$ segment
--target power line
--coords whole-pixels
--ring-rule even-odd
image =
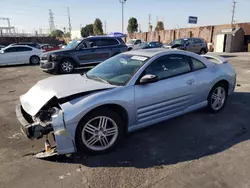
[[[147,15],[149,16],[148,28],[149,26],[148,30],[151,31],[151,14]]]
[[[49,9],[49,22],[50,32],[54,31],[55,30],[55,26],[53,13],[51,9]]]
[[[232,14],[231,25],[233,26],[235,19],[235,14],[236,2],[237,1],[233,0],[233,5]]]
[[[104,24],[104,32],[106,35],[107,31],[107,24],[105,19]]]
[[[70,11],[68,6],[67,8],[68,17],[69,31],[70,35],[71,34],[72,26],[71,28],[71,24]]]

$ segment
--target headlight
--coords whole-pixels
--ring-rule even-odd
[[[55,61],[57,57],[57,55],[55,54],[51,54],[50,59],[51,61]]]
[[[60,110],[60,109],[56,107],[52,107],[51,110],[51,117],[54,118],[57,116]]]

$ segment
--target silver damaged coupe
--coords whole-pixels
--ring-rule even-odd
[[[235,90],[236,74],[231,64],[221,57],[205,55],[201,56],[191,52],[177,50],[155,49],[145,49],[147,50],[130,51],[115,56],[101,63],[91,70],[84,74],[75,74],[51,77],[40,81],[35,85],[25,94],[20,97],[21,104],[16,106],[16,111],[17,117],[21,123],[21,131],[30,139],[39,139],[48,134],[52,133],[56,149],[55,151],[57,155],[72,153],[78,151],[85,151],[97,154],[109,151],[114,148],[126,133],[155,124],[162,121],[205,107],[211,112],[217,113],[224,108],[228,96]]]

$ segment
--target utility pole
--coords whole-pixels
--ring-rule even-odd
[[[104,32],[106,35],[107,31],[107,24],[105,19],[104,24]]]
[[[127,0],[119,0],[119,1],[122,5],[122,33],[124,33],[124,4],[125,4]]]
[[[147,15],[149,16],[148,29],[150,32],[151,30],[151,14]]]
[[[70,11],[68,6],[67,9],[68,17],[69,31],[71,37],[71,31],[72,29],[71,24]]]
[[[53,13],[51,9],[49,9],[49,21],[50,33],[55,30],[55,26]]]
[[[236,2],[237,1],[233,0],[233,6],[232,13],[231,26],[233,27],[235,16],[235,14]]]

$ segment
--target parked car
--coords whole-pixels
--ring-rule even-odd
[[[15,45],[11,46],[9,46],[5,48],[3,48],[0,52],[0,65],[22,64],[39,64],[40,60],[39,56],[43,53],[43,51],[39,49],[31,47],[32,46],[20,45],[17,46]]]
[[[145,49],[156,48],[160,48],[164,45],[160,42],[155,41],[151,42],[142,42],[141,44],[134,46],[133,50]]]
[[[175,40],[169,44],[168,45],[164,45],[164,48],[170,49],[171,48],[177,48],[177,49],[189,51],[200,54],[205,54],[209,51],[208,50],[207,44],[205,40],[201,38],[181,38],[183,39],[179,39]]]
[[[3,47],[4,48],[6,47],[4,45],[0,45],[0,51]]]
[[[60,47],[55,45],[47,44],[41,44],[40,47],[44,52],[47,52],[56,50],[60,50]]]
[[[177,50],[168,50],[160,48],[158,49],[151,49],[131,51],[120,54],[109,59],[101,63],[85,74],[75,74],[51,77],[40,81],[25,94],[20,97],[21,105],[17,106],[16,111],[17,117],[21,123],[21,128],[28,138],[32,139],[36,138],[38,139],[53,132],[57,148],[53,153],[60,154],[72,153],[78,151],[85,151],[95,153],[100,153],[112,150],[127,132],[131,132],[186,113],[205,107],[210,111],[215,113],[221,111],[225,105],[228,97],[234,90],[236,81],[236,75],[232,65],[227,62],[224,58],[208,56],[207,55],[201,56],[197,54],[185,51]]]
[[[132,50],[135,46],[141,44],[142,42],[142,40],[138,39],[132,39],[128,40],[129,41],[125,44],[128,46],[128,51]]]
[[[40,44],[31,42],[22,42],[18,43],[14,43],[9,45],[9,46],[13,46],[16,45],[14,46],[21,45],[25,45],[30,46],[34,48],[41,49]]]
[[[89,65],[95,63],[99,63],[105,60],[122,52],[127,51],[127,47],[122,39],[120,38],[105,36],[94,36],[83,39],[81,42],[75,41],[68,44],[63,50],[48,52],[41,55],[41,61],[40,65],[41,69],[48,72],[65,73],[71,73],[76,67]]]

